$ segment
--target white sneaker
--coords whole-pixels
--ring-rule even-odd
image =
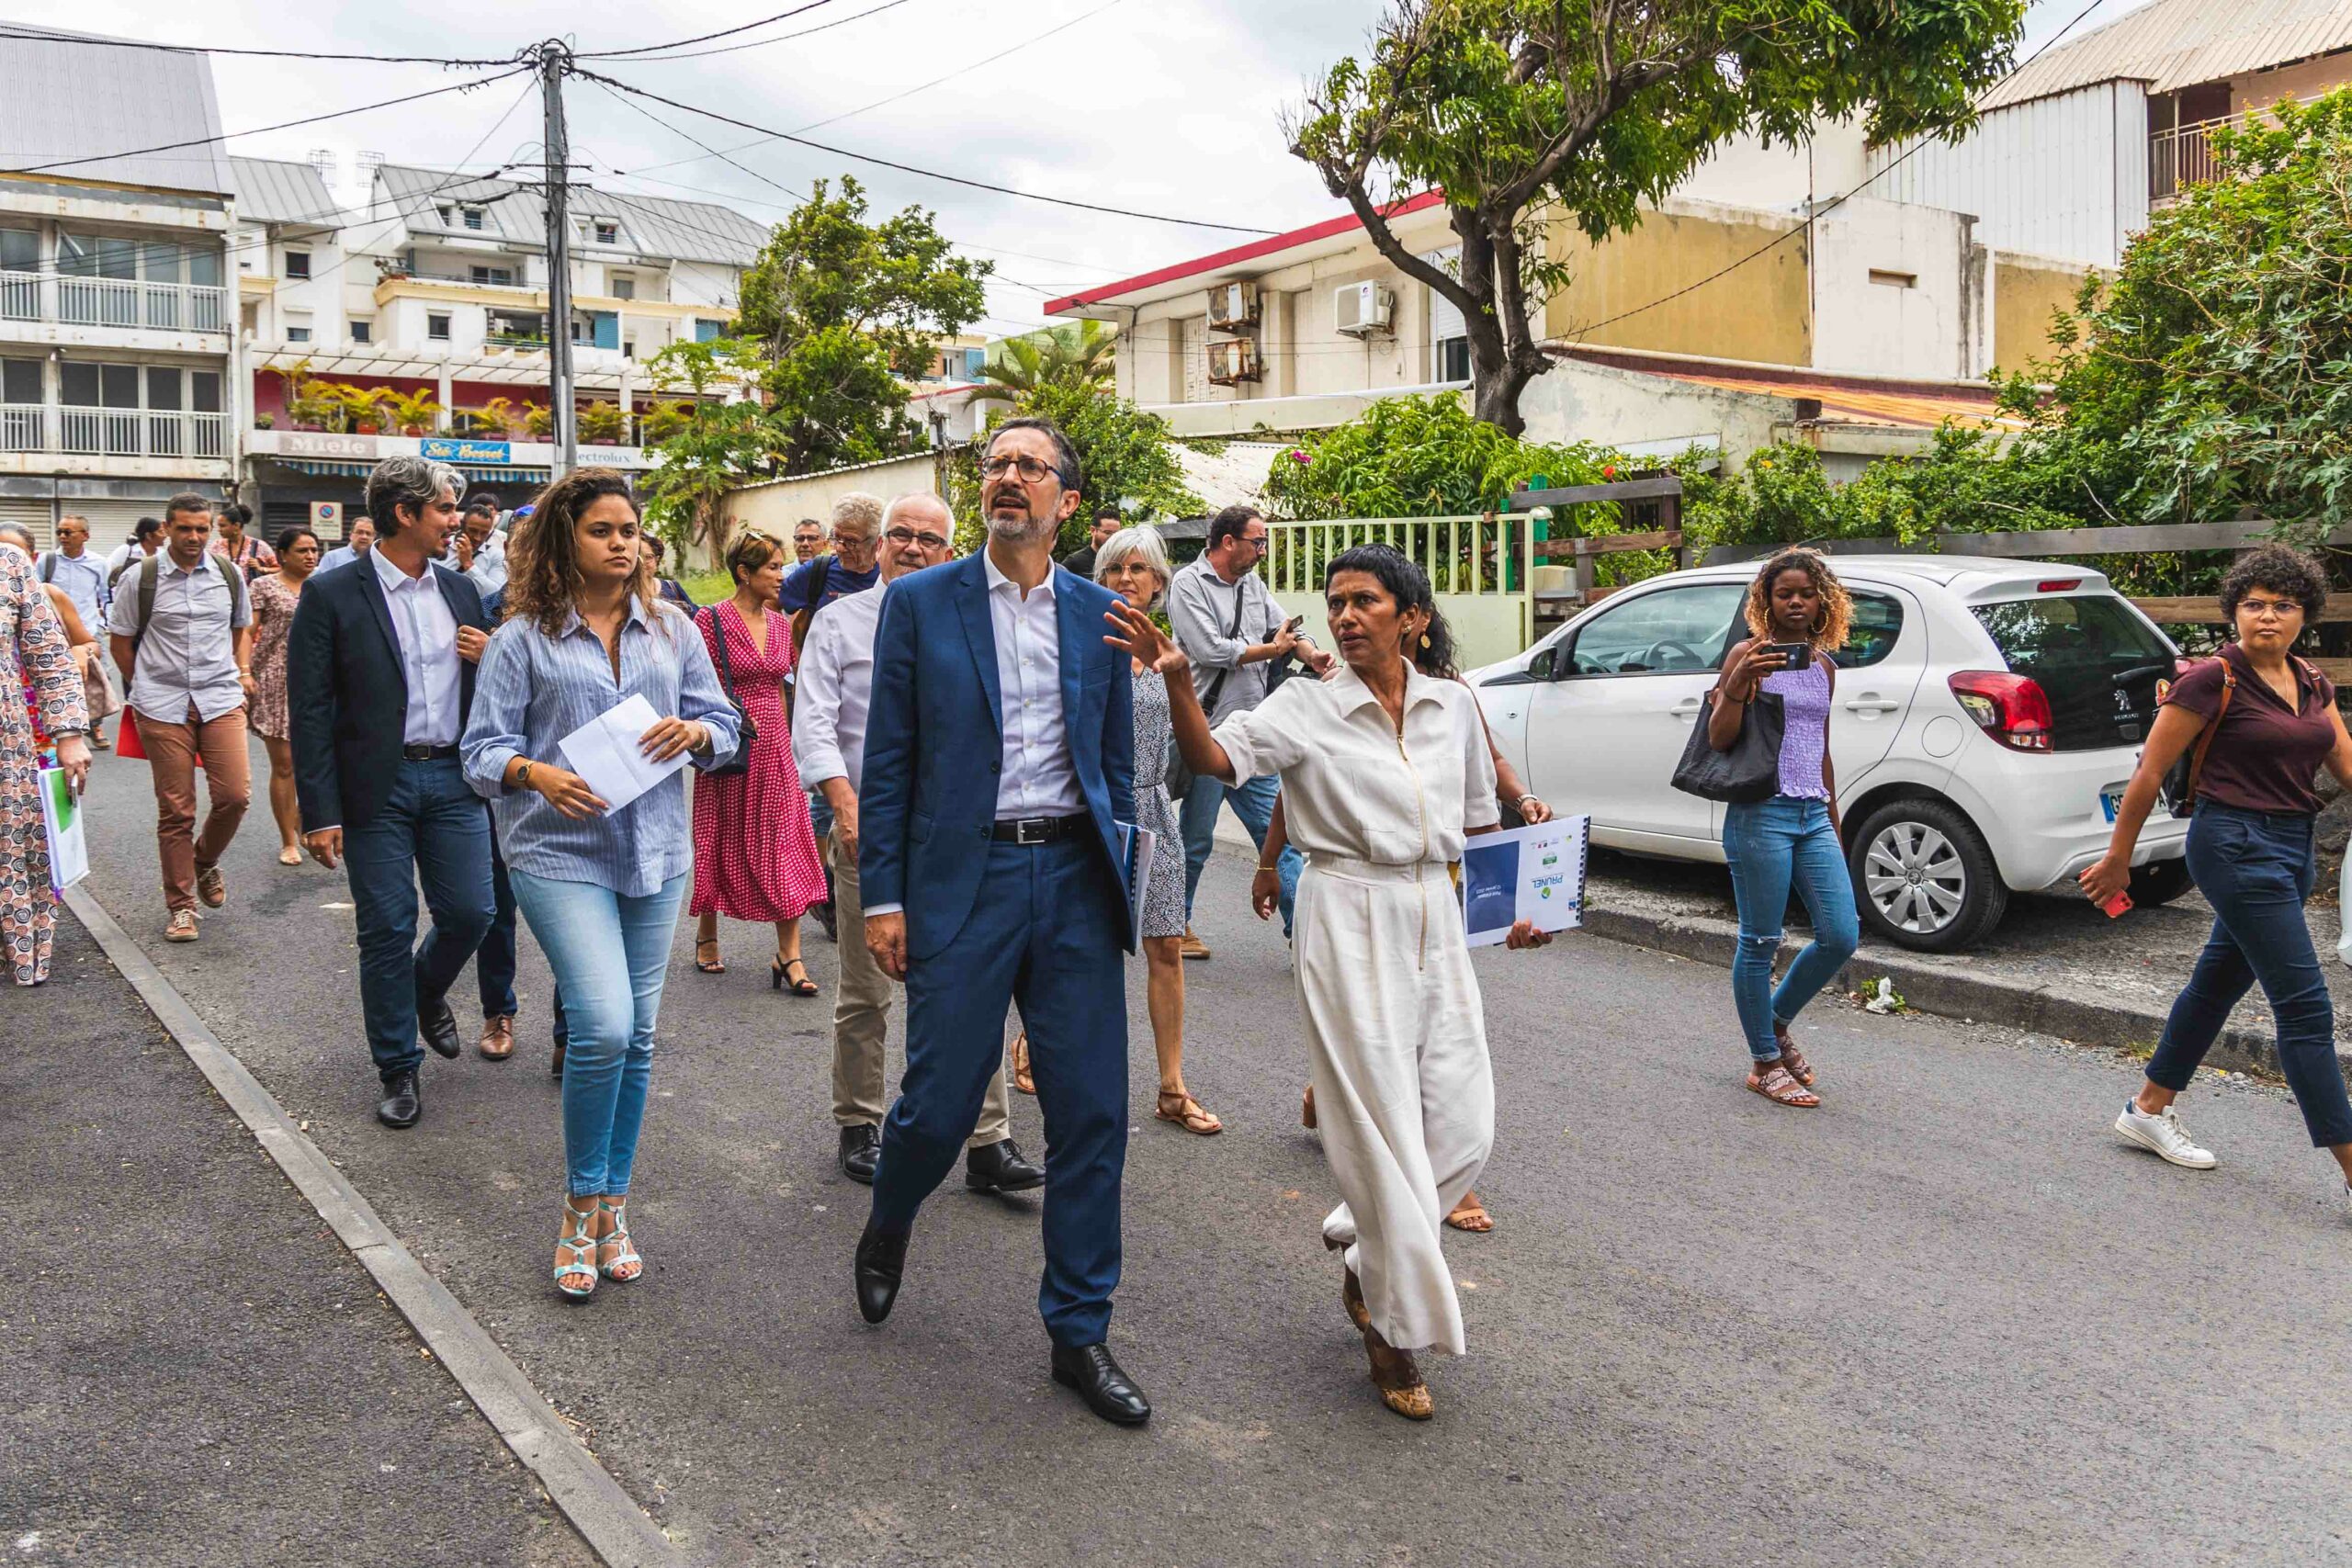
[[[2193,1169],[2211,1169],[2219,1163],[2211,1152],[2195,1144],[2188,1135],[2172,1106],[2154,1116],[2139,1111],[2135,1100],[2128,1102],[2114,1124],[2115,1131],[2126,1140],[2158,1155],[2169,1163]]]

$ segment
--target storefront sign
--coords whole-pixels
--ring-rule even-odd
[[[421,444],[421,455],[425,458],[447,462],[506,465],[512,461],[509,443],[453,438],[424,438]]]
[[[374,435],[287,431],[262,433],[275,435],[275,450],[278,456],[334,458],[355,460],[375,460],[379,455],[379,438]],[[266,444],[255,440],[253,444],[254,450],[266,450]]]

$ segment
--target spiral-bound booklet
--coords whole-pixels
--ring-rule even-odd
[[[1571,816],[1532,826],[1469,838],[1462,863],[1461,891],[1468,942],[1471,946],[1500,944],[1519,919],[1530,920],[1539,931],[1556,932],[1579,927],[1584,902],[1589,816]]]

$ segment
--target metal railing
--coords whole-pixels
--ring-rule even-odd
[[[0,404],[0,452],[37,452],[47,450],[48,408],[39,404]]]
[[[87,456],[173,457],[218,460],[228,457],[227,415],[216,413],[32,405],[0,405],[0,449],[15,451],[53,451]]]
[[[40,276],[36,273],[11,270],[0,272],[0,320],[33,321],[41,319],[40,296]]]
[[[0,320],[54,321],[66,324],[226,334],[230,331],[229,291],[220,287],[84,276],[48,277],[37,273],[12,271],[0,273]]]
[[[2151,132],[2149,152],[2150,198],[2156,201],[2177,195],[2184,188],[2218,180],[2222,173],[2212,141],[2213,133],[2223,129],[2240,129],[2256,120],[2276,121],[2265,109],[2252,109]]]

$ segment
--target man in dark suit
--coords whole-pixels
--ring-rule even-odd
[[[887,1317],[899,1285],[917,1210],[956,1161],[1001,1058],[1006,1008],[1017,1003],[1029,1037],[1047,1139],[1041,1310],[1052,1345],[1051,1373],[1105,1419],[1130,1426],[1148,1418],[1148,1399],[1108,1352],[1105,1336],[1121,1261],[1120,1190],[1127,1135],[1126,1029],[1122,950],[1134,951],[1126,866],[1134,814],[1134,743],[1129,662],[1104,644],[1109,592],[1056,569],[1049,556],[1058,527],[1080,503],[1081,478],[1071,445],[1048,421],[1011,419],[991,436],[981,465],[989,540],[967,559],[902,577],[884,589],[865,754],[860,857],[866,945],[884,972],[907,985],[907,1074],[883,1130],[871,1214],[854,1259],[860,1310],[870,1324]]]
[[[488,808],[464,780],[457,753],[488,627],[476,585],[437,562],[458,517],[458,475],[443,465],[403,456],[380,462],[368,482],[367,503],[378,539],[368,555],[314,576],[304,590],[289,635],[288,663],[289,715],[305,846],[327,868],[347,859],[360,956],[360,995],[369,1048],[384,1089],[377,1114],[387,1126],[410,1127],[421,1115],[419,1033],[441,1056],[456,1058],[462,1047],[446,994],[490,927],[493,909]],[[434,924],[422,946],[415,946],[418,883]]]

